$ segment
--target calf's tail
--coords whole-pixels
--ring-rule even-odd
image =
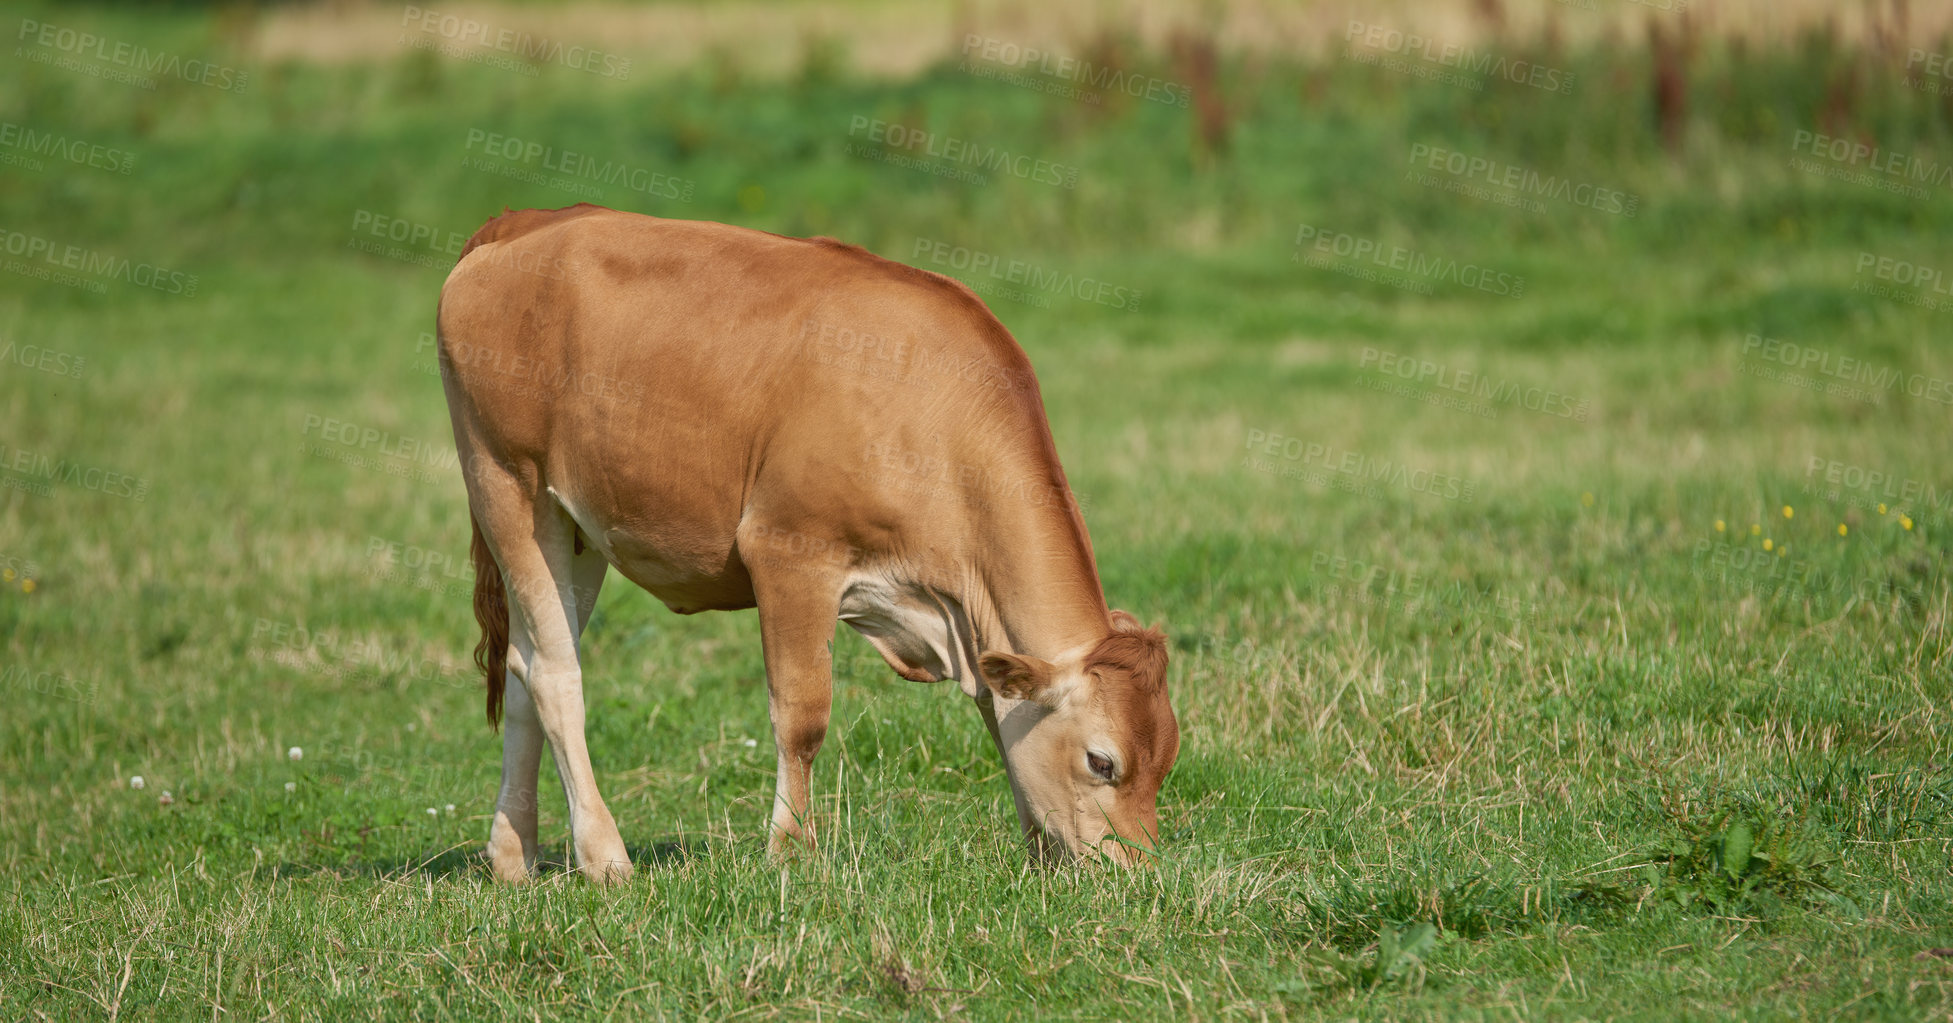
[[[487,545],[478,521],[471,515],[472,536],[471,555],[476,575],[473,602],[475,616],[482,633],[474,651],[474,661],[485,673],[487,716],[493,730],[501,722],[509,632],[509,615],[504,582],[499,567]]]

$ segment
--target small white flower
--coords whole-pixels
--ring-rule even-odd
[[[449,814],[453,814],[456,808],[454,804],[450,803],[445,805],[445,811]]]
[[[295,782],[286,782],[284,788],[288,793],[295,792],[297,787]]]
[[[288,758],[293,761],[301,760],[303,756],[303,751],[301,747],[293,746],[288,751]]]
[[[428,807],[425,812],[431,816],[438,816],[439,812],[436,807]]]
[[[754,748],[758,745],[757,740],[752,738],[742,739],[742,744],[747,747]]]
[[[174,801],[172,794],[165,790],[158,798],[159,805],[166,806],[171,805]]]
[[[417,731],[417,723],[409,722],[406,726],[406,731],[413,732]]]
[[[129,784],[132,789],[140,790],[145,787],[145,780],[141,775],[131,777]]]

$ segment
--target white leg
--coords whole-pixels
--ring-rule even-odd
[[[492,871],[499,880],[518,881],[527,879],[534,871],[538,856],[537,823],[537,787],[539,763],[544,744],[542,727],[525,686],[513,668],[507,674],[504,697],[504,741],[502,778],[487,851]]]
[[[499,551],[510,603],[509,683],[505,692],[504,780],[490,842],[490,856],[498,876],[527,876],[535,861],[535,786],[542,742],[547,741],[565,791],[576,866],[594,881],[628,880],[633,868],[613,818],[598,791],[585,740],[585,716],[577,641],[593,607],[605,565],[595,550],[573,553],[575,527],[554,503],[546,501],[535,512],[533,543],[506,543]]]

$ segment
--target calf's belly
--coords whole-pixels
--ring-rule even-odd
[[[625,578],[657,597],[675,612],[688,614],[706,610],[735,610],[755,606],[751,579],[734,546],[738,519],[736,510],[700,507],[724,502],[685,501],[655,490],[636,490],[634,499],[609,501],[607,492],[592,498],[574,485],[551,485],[550,492],[576,523],[586,539]]]

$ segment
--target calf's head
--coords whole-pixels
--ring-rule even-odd
[[[1142,628],[1129,613],[1113,611],[1113,631],[1084,655],[1059,662],[1000,652],[985,653],[978,662],[994,707],[999,739],[1022,821],[1034,846],[1041,851],[1067,853],[1080,858],[1104,857],[1122,865],[1142,864],[1158,839],[1157,794],[1178,753],[1179,732],[1166,690],[1167,649],[1159,630]]]

